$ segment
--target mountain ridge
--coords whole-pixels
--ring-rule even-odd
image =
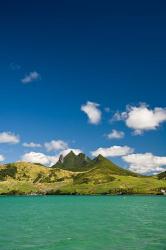
[[[82,153],[76,156],[73,152],[71,152],[63,158],[61,155],[57,165],[49,168],[39,163],[17,162],[0,165],[0,195],[18,194],[22,195],[35,194],[92,194],[162,194],[163,190],[166,190],[166,183],[165,172],[159,174],[155,176],[143,176],[118,166],[108,159],[100,155],[93,159],[92,160]]]
[[[73,150],[72,152],[71,150],[64,158],[61,154],[58,161],[54,166],[53,164],[52,168],[58,168],[65,169],[70,171],[74,171],[78,172],[82,170],[83,171],[85,171],[89,169],[88,167],[92,160],[84,154],[82,153],[77,154],[79,155],[74,154]]]
[[[139,174],[133,172],[126,169],[120,167],[115,164],[110,160],[106,158],[100,154],[96,157],[93,159],[91,159],[84,154],[83,153],[79,153],[77,156],[73,151],[69,152],[64,158],[61,154],[58,161],[54,166],[53,164],[52,168],[58,168],[67,170],[77,172],[87,171],[97,167],[103,169],[104,167],[108,169],[111,169],[113,174],[130,175],[134,176],[138,176]]]

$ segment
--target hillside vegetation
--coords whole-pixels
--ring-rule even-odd
[[[29,163],[25,162],[18,162],[2,165],[0,167],[0,195],[11,194],[76,194],[163,194],[162,190],[166,190],[166,183],[165,172],[158,175],[149,177],[140,175],[119,167],[109,160],[100,155],[92,160],[81,153],[77,156],[71,151],[65,158],[61,156],[58,162],[51,169],[40,164]]]

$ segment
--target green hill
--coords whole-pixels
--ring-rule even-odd
[[[25,162],[15,162],[17,163],[12,163],[0,166],[0,194],[19,194],[42,193],[47,193],[52,186],[56,187],[60,183],[68,183],[68,181],[72,180],[73,174],[72,172],[59,169],[52,169],[44,166],[40,164],[36,164]]]
[[[166,180],[166,171],[162,172],[161,173],[157,175],[158,179],[161,179]]]
[[[58,162],[54,165],[53,164],[52,168],[59,168],[75,172],[84,171],[88,170],[92,160],[85,155],[86,154],[81,153],[77,155],[76,156],[72,150],[71,152],[64,157],[61,155]]]
[[[127,176],[133,176],[138,177],[139,175],[130,171],[127,170],[119,167],[111,161],[107,159],[101,155],[99,155],[93,160],[91,162],[89,166],[90,170],[85,172],[80,173],[74,177],[74,183],[92,183],[96,184],[103,183],[107,183],[112,181],[116,179],[115,178],[114,175]]]
[[[72,150],[69,154],[67,154],[63,159],[63,156],[60,156],[59,160],[56,164],[51,167],[54,168],[58,168],[75,172],[84,172],[95,168],[99,168],[99,171],[101,168],[101,171],[111,171],[112,174],[125,175],[137,176],[139,175],[128,170],[121,168],[108,159],[102,156],[103,155],[99,155],[94,159],[92,160],[85,155],[86,154],[81,153],[77,155],[76,156]]]
[[[50,168],[43,166],[44,165],[25,162],[18,162],[2,165],[0,167],[0,194],[53,194],[162,194],[161,190],[166,190],[166,179],[165,172],[158,175],[149,177],[140,175],[119,167],[111,161],[100,155],[92,160],[87,157],[83,154],[76,155],[71,151],[65,158],[61,156],[57,164]]]
[[[25,162],[15,162],[17,163],[12,163],[4,165],[0,167],[0,181],[8,181],[12,179],[12,180],[19,181],[29,181],[34,183],[37,182],[55,182],[62,178],[64,178],[68,177],[72,175],[69,171],[65,171],[60,169],[54,169],[48,168],[42,165],[38,164],[29,163]]]
[[[139,174],[137,174],[128,170],[121,168],[108,159],[102,156],[103,155],[98,155],[95,159],[91,161],[90,167],[93,168],[98,169],[98,171],[107,172],[107,171],[112,174],[122,175],[131,176],[139,176]]]

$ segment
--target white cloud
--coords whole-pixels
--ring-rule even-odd
[[[126,112],[122,112],[122,113],[118,111],[114,114],[114,115],[110,120],[110,122],[117,121],[125,120],[126,116]]]
[[[61,151],[61,152],[54,156],[47,155],[39,152],[31,152],[24,154],[21,158],[22,161],[35,163],[39,163],[47,166],[50,167],[56,163],[59,159],[60,155],[63,155],[64,157],[71,151],[72,151],[77,155],[82,152],[80,149],[68,149]]]
[[[114,119],[119,120],[124,120],[127,126],[128,127],[134,130],[134,134],[142,134],[144,131],[153,130],[157,129],[162,122],[166,121],[166,108],[163,108],[157,107],[153,109],[151,109],[145,104],[139,104],[141,105],[137,107],[135,106],[128,106],[126,112],[121,113],[117,112],[114,116]]]
[[[31,72],[22,79],[21,80],[22,83],[26,84],[36,80],[39,80],[40,78],[40,74],[38,72],[34,71],[32,72]]]
[[[42,145],[37,143],[31,142],[29,143],[23,143],[22,145],[25,147],[33,148],[37,148],[42,147]]]
[[[47,150],[48,151],[59,150],[63,150],[68,148],[68,144],[65,142],[61,140],[53,140],[49,142],[46,142],[44,145]]]
[[[127,155],[122,157],[123,160],[129,164],[129,169],[132,171],[142,174],[155,174],[161,172],[165,170],[164,165],[166,168],[166,157],[156,156],[151,153],[145,153],[143,154],[133,154]]]
[[[91,152],[92,156],[96,157],[97,156],[100,154],[105,157],[111,157],[122,156],[127,155],[133,152],[135,150],[127,146],[111,146],[113,147],[103,148],[101,147],[96,150]]]
[[[5,158],[1,153],[0,156],[0,162],[5,160]]]
[[[15,144],[20,142],[20,140],[19,136],[14,134],[15,133],[7,132],[1,132],[0,135],[0,143],[2,143]]]
[[[23,161],[35,163],[39,163],[47,166],[50,166],[56,163],[58,159],[58,157],[56,156],[52,156],[46,155],[42,153],[38,152],[31,152],[24,154],[21,158],[22,162]]]
[[[107,138],[110,139],[120,139],[124,137],[125,135],[123,131],[118,131],[114,129],[113,128],[112,132],[107,135]]]
[[[99,108],[98,108],[100,105],[96,103],[88,101],[86,104],[81,106],[81,111],[85,112],[88,117],[89,121],[89,123],[94,124],[98,124],[100,123],[102,114]]]

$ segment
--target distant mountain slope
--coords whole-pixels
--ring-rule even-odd
[[[92,160],[85,155],[86,154],[81,153],[77,155],[76,156],[72,150],[71,152],[64,157],[61,155],[58,162],[54,165],[53,164],[52,168],[58,168],[67,170],[77,172],[81,171],[85,171],[89,169],[90,169],[90,165]]]
[[[0,194],[77,194],[163,194],[163,190],[166,190],[166,171],[158,175],[149,177],[145,176],[141,176],[125,169],[121,168],[101,155],[92,160],[87,157],[83,154],[76,155],[71,151],[65,158],[61,156],[56,166],[49,168],[37,163],[19,162],[1,165],[0,168]]]
[[[132,172],[126,169],[124,169],[120,167],[115,164],[110,160],[106,158],[101,155],[99,155],[93,160],[92,160],[91,164],[91,168],[94,168],[98,170],[99,171],[103,171],[107,172],[107,171],[112,174],[122,175],[131,176],[140,176],[139,174]]]
[[[161,173],[157,175],[158,179],[161,179],[166,180],[166,171],[162,172]]]
[[[139,177],[139,175],[130,171],[123,169],[119,167],[111,161],[107,159],[101,155],[100,155],[91,161],[91,166],[90,164],[91,169],[85,172],[80,173],[74,177],[74,183],[80,183],[78,184],[85,183],[92,183],[97,184],[102,183],[106,183],[116,180],[115,175],[118,176],[130,176]]]
[[[77,155],[76,156],[72,150],[70,153],[63,158],[63,156],[60,156],[59,161],[51,168],[58,168],[76,172],[82,172],[90,170],[96,168],[98,168],[98,171],[102,171],[110,172],[110,170],[112,174],[124,175],[139,176],[139,175],[128,170],[121,168],[108,159],[104,157],[101,155],[97,156],[96,158],[92,160],[84,155],[86,154],[81,153]]]

